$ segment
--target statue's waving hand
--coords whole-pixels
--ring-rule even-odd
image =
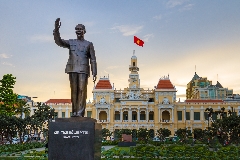
[[[60,18],[57,18],[55,22],[55,31],[58,31],[61,25]]]

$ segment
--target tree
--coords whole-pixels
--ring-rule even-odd
[[[16,77],[13,77],[12,74],[7,74],[3,76],[2,80],[0,80],[0,114],[4,114],[10,116],[14,115],[15,113],[15,103],[17,99],[17,94],[13,92],[14,85],[16,81],[15,82]]]
[[[137,138],[137,130],[135,129],[134,128],[131,132],[132,137],[135,142]]]
[[[153,137],[154,139],[154,129],[150,129],[148,132],[148,137],[152,139]]]
[[[207,116],[208,122],[208,130],[209,128],[209,121],[210,119],[209,118],[212,117],[213,112],[214,113],[212,108],[206,108],[205,111],[208,111],[208,117]]]
[[[238,144],[240,141],[239,137],[240,135],[240,117],[235,115],[236,114],[231,114],[230,116],[226,117],[223,116],[222,119],[217,119],[213,124],[212,122],[212,126],[211,130],[213,134],[213,136],[218,136],[218,138],[219,142],[223,144],[227,141],[228,141],[231,143]],[[223,115],[221,112],[219,113]],[[223,109],[222,111],[224,111]]]
[[[49,122],[51,122],[54,117],[54,112],[55,110],[49,106],[43,103],[39,103],[38,101],[37,106],[37,108],[34,113],[35,114],[30,117],[31,120],[29,126],[27,126],[30,132],[29,134],[33,135],[37,134],[39,138],[40,136],[40,134],[43,133],[47,136],[47,134],[46,134],[48,131]],[[45,136],[44,138],[46,138]]]
[[[17,134],[16,126],[17,120],[18,119],[14,116],[11,116],[11,117],[5,114],[0,114],[0,125],[1,123],[0,127],[2,139],[4,135],[5,136],[7,140],[11,143],[12,143],[12,137],[16,136]]]
[[[30,109],[29,104],[26,103],[28,102],[21,99],[17,99],[15,105],[16,106],[15,109],[16,107],[15,114],[18,115],[19,113],[21,120],[23,118],[23,114],[28,115],[30,114]]]
[[[104,128],[102,130],[102,135],[103,139],[105,139],[106,141],[107,138],[112,136],[112,131],[111,133],[108,129]]]
[[[144,128],[141,128],[138,130],[138,134],[137,135],[139,140],[145,140],[145,143],[147,141],[149,137],[148,136],[148,130]]]
[[[203,130],[198,128],[194,128],[196,129],[193,129],[194,137],[195,139],[199,140],[203,139]]]
[[[171,135],[171,131],[169,129],[163,128],[159,128],[161,129],[157,130],[158,135],[161,141],[162,141],[166,138],[164,137],[169,137]]]
[[[191,130],[183,129],[181,129],[181,128],[176,131],[177,136],[181,138],[181,139],[185,141],[187,137],[191,136],[192,135]]]

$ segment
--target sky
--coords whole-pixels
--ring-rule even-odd
[[[53,38],[54,23],[57,17],[61,19],[61,25],[60,32],[63,39],[72,39],[76,38],[74,27],[78,24],[84,24],[86,28],[85,40],[93,42],[97,60],[98,78],[109,75],[110,82],[114,84],[114,88],[121,89],[128,87],[129,65],[134,50],[137,57],[141,87],[145,89],[154,89],[161,77],[169,75],[171,81],[177,90],[177,99],[185,100],[186,86],[196,71],[199,76],[209,78],[215,85],[218,80],[226,88],[233,89],[234,94],[240,93],[240,17],[240,0],[234,0],[155,0],[150,1],[142,0],[70,0],[35,1],[27,0],[0,0],[0,79],[6,74],[11,74],[17,79],[14,88],[14,92],[20,95],[25,95],[31,97],[39,97],[33,100],[44,102],[50,99],[57,98],[66,99],[70,98],[70,88],[68,76],[65,72],[65,68],[68,58],[68,50],[56,45]],[[92,100],[92,94],[93,84],[91,75],[88,82],[88,99]],[[140,47],[132,42],[135,35],[144,41],[144,46]]]

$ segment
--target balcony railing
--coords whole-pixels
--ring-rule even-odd
[[[98,122],[103,123],[108,123],[110,121],[104,120],[98,120]]]

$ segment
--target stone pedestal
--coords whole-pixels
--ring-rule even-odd
[[[54,122],[50,122],[49,127],[48,153],[48,159],[51,160],[101,160],[101,138],[102,140],[101,131],[102,127],[99,123],[98,125],[96,120],[88,117],[73,117],[69,118],[57,118]]]

